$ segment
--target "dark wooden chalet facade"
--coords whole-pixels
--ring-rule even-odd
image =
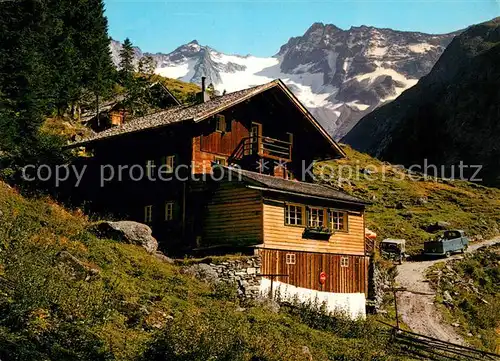
[[[190,106],[177,106],[158,113],[137,119],[97,134],[91,138],[71,146],[84,146],[93,154],[89,169],[97,170],[86,178],[83,197],[91,200],[98,210],[146,223],[151,226],[163,249],[167,251],[239,246],[256,248],[263,258],[262,272],[266,274],[288,274],[278,280],[299,287],[337,293],[367,293],[368,258],[365,251],[364,201],[331,188],[313,183],[305,170],[313,161],[345,157],[344,152],[282,82],[277,80],[267,84],[232,93]],[[110,178],[111,167],[115,176],[101,187],[99,178],[103,172]],[[155,179],[137,180],[141,168]],[[321,272],[327,272],[327,281],[321,285],[318,278]],[[162,181],[157,175],[161,166],[165,170]],[[125,170],[120,178],[117,170],[121,167]],[[133,167],[136,180],[131,179]]]

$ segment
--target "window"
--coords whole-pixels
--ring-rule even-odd
[[[340,266],[343,267],[349,267],[349,258],[344,256],[341,259],[341,261]]]
[[[151,178],[153,176],[155,163],[154,160],[147,160],[146,165],[146,171],[147,177]]]
[[[224,166],[228,165],[227,164],[226,158],[217,156],[215,156],[214,159],[214,163],[217,164]]]
[[[324,225],[324,214],[325,210],[322,208],[318,208],[310,207],[309,210],[308,226],[311,227],[323,227]]]
[[[348,217],[346,212],[331,210],[330,212],[329,221],[331,229],[335,231],[347,231],[347,221]]]
[[[294,254],[289,253],[287,254],[286,255],[286,264],[288,265],[292,265],[296,263],[296,255]]]
[[[165,221],[169,221],[173,220],[173,216],[174,202],[172,201],[168,201],[170,202],[166,202],[165,207]]]
[[[227,131],[226,130],[226,120],[224,115],[216,115],[215,118],[215,123],[216,131],[223,132]]]
[[[144,207],[144,221],[145,223],[149,223],[152,222],[152,205],[148,205]]]
[[[163,165],[165,165],[166,171],[168,173],[172,173],[174,172],[175,162],[175,157],[174,155],[171,155],[163,157]]]
[[[303,225],[304,223],[304,206],[300,205],[286,204],[285,207],[285,224],[288,225]]]

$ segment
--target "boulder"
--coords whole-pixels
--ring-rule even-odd
[[[161,252],[159,251],[157,251],[154,255],[156,258],[165,263],[172,264],[176,263],[175,262],[173,259],[168,257]]]
[[[450,228],[451,226],[452,225],[448,222],[444,221],[439,221],[437,222],[436,223],[436,227],[437,227],[442,230],[445,230]]]
[[[204,263],[196,264],[191,266],[183,268],[180,273],[192,276],[202,281],[210,283],[216,283],[220,280],[217,272],[214,268],[209,265]]]
[[[93,231],[98,237],[111,239],[129,244],[139,245],[146,249],[150,253],[156,253],[158,246],[158,242],[152,235],[152,231],[150,227],[141,223],[130,221],[116,221],[118,222],[103,221],[93,227]]]
[[[302,346],[302,353],[304,356],[306,360],[311,361],[313,360],[313,357],[311,352],[308,346]]]
[[[100,269],[96,266],[85,262],[80,260],[70,253],[66,251],[60,251],[57,255],[62,263],[69,267],[69,271],[75,278],[84,279],[88,281],[92,278],[100,275]]]
[[[453,298],[452,297],[448,291],[444,291],[443,294],[443,300],[446,302],[451,303],[453,302]]]
[[[413,217],[413,213],[410,211],[404,211],[406,212],[401,212],[400,214],[403,218],[408,219],[412,219]]]
[[[424,197],[419,197],[421,198],[417,198],[416,203],[419,205],[424,205],[428,203],[428,198]]]
[[[450,229],[451,225],[449,222],[443,221],[438,221],[438,222],[424,226],[421,228],[428,232],[433,233],[438,231]]]
[[[399,210],[404,209],[406,209],[407,208],[405,204],[402,202],[398,202],[397,204],[396,202],[395,208]]]

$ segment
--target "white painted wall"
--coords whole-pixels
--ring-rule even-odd
[[[295,300],[304,303],[317,301],[320,306],[324,302],[328,311],[333,312],[341,311],[353,319],[366,317],[366,305],[364,293],[335,293],[318,291],[310,289],[298,287],[277,281],[273,281],[273,298],[278,293],[281,300],[291,302]],[[262,295],[267,297],[270,291],[271,283],[270,279],[262,278],[260,284],[260,291]]]

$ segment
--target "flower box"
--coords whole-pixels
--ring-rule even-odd
[[[331,229],[326,227],[308,227],[304,230],[303,237],[304,238],[315,239],[324,240],[328,240],[332,234],[333,233]]]

